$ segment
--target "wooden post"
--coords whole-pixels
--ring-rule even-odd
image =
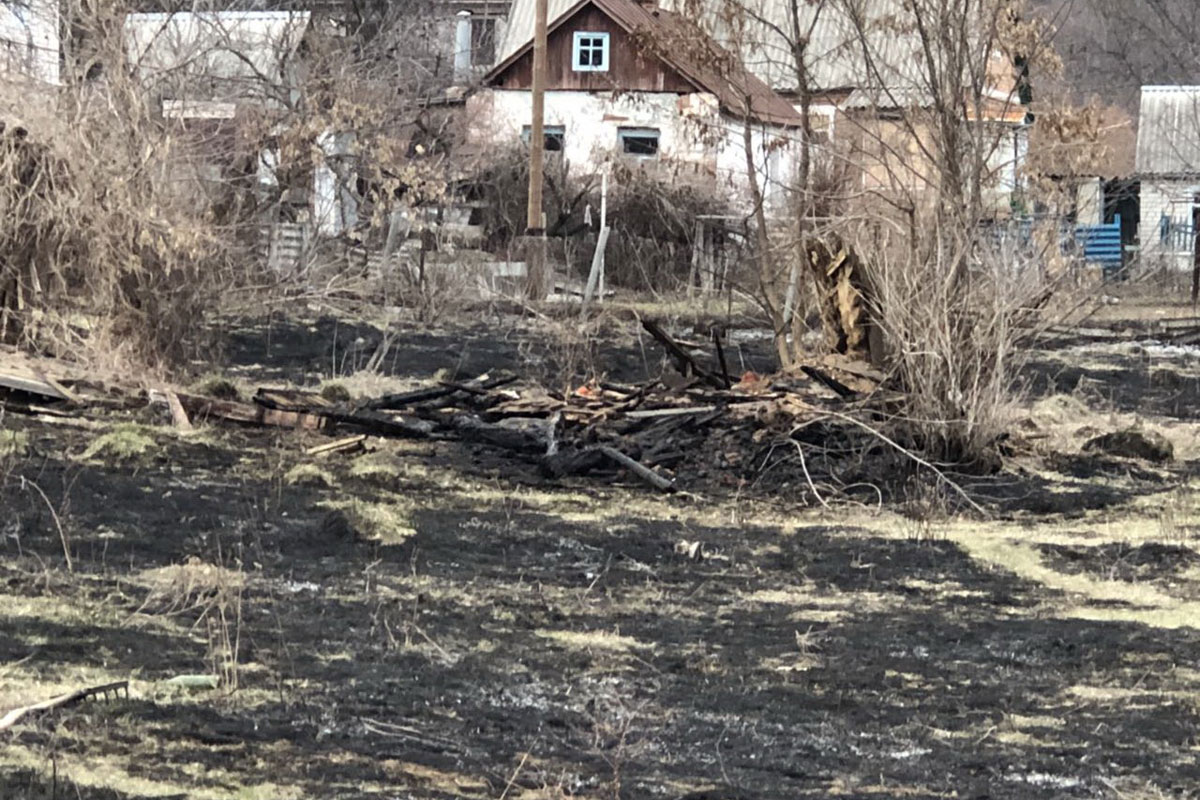
[[[785,300],[785,305],[783,315],[783,322],[786,329],[790,328],[794,311],[800,274],[800,263],[798,260],[792,265]]]
[[[400,233],[400,228],[403,222],[401,209],[393,209],[389,215],[389,221],[380,266],[381,279],[385,305],[391,305],[393,276],[392,263],[394,253],[397,247]]]
[[[601,175],[601,195],[600,218],[600,229],[602,230],[607,227],[607,201],[608,179],[608,170],[606,166]]]
[[[702,294],[707,295],[713,292],[716,282],[715,237],[709,225],[702,223],[699,234],[699,245],[701,254],[700,267],[700,282]]]
[[[542,220],[542,205],[544,161],[544,110],[547,63],[547,28],[548,0],[536,0],[532,84],[532,116],[531,120],[529,194],[527,212],[527,235],[537,235],[544,232]]]
[[[1192,274],[1191,303],[1195,309],[1200,299],[1200,208],[1194,201],[1192,213],[1192,249],[1193,257]],[[1200,201],[1199,196],[1196,201]]]
[[[604,289],[604,266],[605,250],[609,235],[609,229],[607,225],[607,192],[608,174],[607,169],[601,173],[601,191],[600,226],[597,243],[583,297],[582,306],[584,314],[598,286],[599,290],[598,302],[602,302]]]
[[[694,296],[695,289],[696,285],[700,279],[700,267],[704,230],[702,221],[697,220],[695,224],[693,238],[692,247],[691,270],[689,276],[687,287],[687,297],[690,301]]]
[[[547,65],[547,30],[548,0],[536,0],[535,7],[532,89],[532,107],[527,218],[527,237],[545,237],[545,226],[543,218],[544,142],[544,112]],[[532,300],[543,300],[548,289],[545,242],[527,249],[527,292]]]
[[[600,238],[598,242],[598,293],[597,302],[602,304],[605,291],[605,250],[609,235],[609,229],[607,225],[607,207],[608,171],[607,166],[602,174],[600,222],[601,228]]]
[[[605,227],[600,230],[584,294],[582,306],[585,313],[603,273],[604,253],[609,235],[609,229]]]

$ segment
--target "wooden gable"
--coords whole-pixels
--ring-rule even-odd
[[[642,91],[686,94],[696,92],[697,87],[655,56],[642,51],[632,35],[594,4],[587,3],[548,33],[547,90],[605,91]],[[573,71],[574,33],[579,31],[609,34],[609,70],[602,72]],[[490,84],[499,89],[529,90],[532,86],[532,49],[528,49],[493,77]]]

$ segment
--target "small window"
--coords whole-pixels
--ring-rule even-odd
[[[609,57],[609,33],[575,32],[573,43],[573,70],[586,72],[591,71],[599,72],[608,71]]]
[[[660,131],[655,129],[620,128],[617,133],[622,153],[643,158],[652,158],[657,157],[659,150]]]
[[[559,126],[549,125],[544,127],[544,150],[547,152],[560,152],[564,149],[565,143],[565,126]],[[530,143],[531,135],[531,126],[525,125],[522,131],[522,141],[526,144]]]

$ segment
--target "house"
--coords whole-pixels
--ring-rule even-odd
[[[433,57],[423,68],[433,73],[453,74],[454,80],[461,85],[475,81],[494,64],[500,44],[505,40],[507,19],[511,0],[429,0],[420,4],[347,2],[343,0],[292,0],[289,7],[310,11],[314,17],[334,20],[343,30],[352,33],[361,28],[391,27],[400,29],[405,37],[426,39],[424,50]]]
[[[22,0],[0,4],[0,79],[7,81],[33,82],[51,86],[58,85],[61,55],[60,13],[58,0]]]
[[[1048,216],[1084,227],[1094,227],[1113,224],[1119,217],[1122,249],[1126,253],[1135,251],[1139,233],[1139,184],[1135,177],[1136,127],[1130,114],[1119,106],[1091,104],[1082,108],[1064,107],[1042,109],[1031,132],[1027,168],[1030,174],[1038,176],[1040,185],[1036,202],[1030,210],[1040,216]]]
[[[400,133],[419,127],[419,108],[436,103],[461,105],[462,87],[473,84],[491,63],[496,31],[502,32],[507,0],[438,0],[427,15],[407,15],[385,4],[347,4],[338,0],[301,0],[278,5],[292,10],[250,11],[187,11],[129,14],[124,25],[129,63],[148,97],[161,108],[162,117],[192,134],[232,142],[239,137],[242,145],[255,133],[264,145],[255,168],[259,195],[268,199],[273,221],[293,223],[324,237],[361,234],[365,172],[357,161],[360,142],[355,131],[365,122],[351,107],[356,103]],[[231,165],[218,159],[197,166],[199,183],[221,190],[220,174],[228,179]],[[342,130],[309,130],[315,110],[345,120]],[[335,99],[351,84],[359,93],[341,109]],[[298,131],[306,138],[302,142],[280,139]]]
[[[549,21],[547,90],[545,97],[545,143],[548,151],[560,153],[573,168],[596,172],[608,161],[618,158],[637,164],[660,163],[692,171],[714,182],[714,188],[745,200],[750,173],[744,147],[748,131],[756,177],[768,204],[783,202],[793,166],[797,130],[802,121],[795,109],[685,17],[658,7],[648,0],[576,0]],[[471,136],[477,142],[499,146],[528,138],[531,119],[532,36],[497,63],[483,80],[484,88],[468,98],[467,116],[474,124]]]
[[[238,105],[287,107],[299,78],[300,64],[296,54],[312,20],[308,11],[221,11],[197,12],[134,13],[126,16],[124,26],[127,61],[143,89],[154,99],[164,104],[164,116],[171,118],[213,118],[219,114],[234,114]]]
[[[913,125],[902,117],[909,111],[926,109],[932,101],[923,69],[925,56],[909,4],[903,0],[877,0],[861,5],[773,0],[661,0],[660,18],[686,16],[759,81],[796,108],[802,103],[793,45],[786,34],[797,25],[807,39],[804,61],[815,155],[858,167],[854,178],[867,191],[885,190],[900,174],[919,185],[928,171],[921,142],[911,142]],[[989,85],[984,88],[982,101],[966,110],[969,122],[987,129],[981,140],[994,142],[986,164],[994,177],[989,201],[998,214],[1008,213],[1020,191],[1020,172],[1028,147],[1028,127],[1021,82],[1012,62],[997,52],[988,60]],[[504,64],[532,38],[534,0],[514,0],[497,58]],[[559,20],[576,0],[548,0],[550,18]],[[853,19],[848,12],[852,7],[863,13],[863,19]]]
[[[1190,270],[1197,255],[1195,231],[1200,228],[1200,86],[1143,86],[1141,92],[1135,168],[1140,184],[1141,219],[1139,233],[1143,263]]]
[[[124,28],[128,62],[148,98],[160,107],[162,118],[178,127],[181,136],[202,137],[210,144],[211,158],[200,162],[180,163],[180,183],[219,193],[232,184],[245,187],[249,176],[262,196],[277,194],[288,212],[324,236],[335,236],[357,224],[357,199],[351,188],[355,180],[348,164],[349,136],[331,130],[315,135],[315,155],[306,188],[297,195],[293,180],[280,179],[295,164],[280,164],[280,150],[262,130],[247,131],[291,110],[298,101],[305,68],[299,52],[314,23],[310,11],[223,11],[203,12],[140,13],[127,15]],[[264,145],[250,165],[230,159],[245,159],[245,138],[264,138]]]

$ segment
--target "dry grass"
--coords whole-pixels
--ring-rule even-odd
[[[0,755],[0,766],[16,769],[31,769],[48,777],[54,770],[60,782],[98,790],[115,791],[131,797],[187,797],[196,800],[300,800],[306,796],[303,789],[266,782],[247,785],[241,781],[240,773],[209,768],[191,768],[186,761],[178,765],[180,776],[174,780],[162,780],[147,776],[144,770],[122,768],[115,760],[61,751],[57,754],[53,767],[35,749],[13,744]],[[222,788],[204,786],[207,781],[217,781]],[[70,736],[63,736],[63,744],[70,744]]]
[[[382,762],[381,766],[389,776],[400,779],[405,786],[415,786],[427,791],[448,793],[453,796],[486,796],[491,787],[489,783],[481,778],[464,773],[438,769],[428,765],[412,762],[389,759]],[[525,797],[527,793],[523,790],[520,797]]]
[[[427,385],[426,381],[419,381],[409,378],[401,378],[385,375],[375,371],[358,370],[321,381],[318,391],[323,395],[333,393],[355,399],[372,398],[387,394],[403,392]]]
[[[245,577],[242,572],[202,561],[194,557],[185,562],[141,571],[133,579],[151,591],[147,603],[165,601],[177,608],[190,606],[200,598],[223,591],[240,590],[245,587]]]
[[[538,629],[534,631],[535,635],[571,649],[586,650],[597,650],[609,652],[627,652],[654,649],[652,644],[639,641],[635,638],[608,631],[571,631]]]
[[[202,377],[193,382],[189,389],[198,394],[223,400],[240,401],[252,395],[254,390],[248,381],[241,378],[218,374],[211,374]]]
[[[383,483],[393,483],[406,473],[408,465],[392,452],[381,450],[360,455],[351,463],[349,474],[354,477],[362,478]]]
[[[0,460],[11,459],[15,460],[24,457],[29,447],[29,438],[27,433],[19,430],[5,429],[0,429]]]
[[[985,564],[1006,570],[1050,590],[1065,593],[1068,600],[1055,606],[1053,612],[1060,617],[1098,621],[1115,621],[1134,622],[1153,627],[1172,629],[1184,627],[1200,628],[1200,603],[1180,599],[1147,584],[1110,580],[1098,580],[1083,574],[1068,574],[1057,571],[1046,565],[1042,556],[1031,544],[976,531],[973,535],[951,537],[972,557]],[[1097,603],[1121,605],[1097,605]]]

